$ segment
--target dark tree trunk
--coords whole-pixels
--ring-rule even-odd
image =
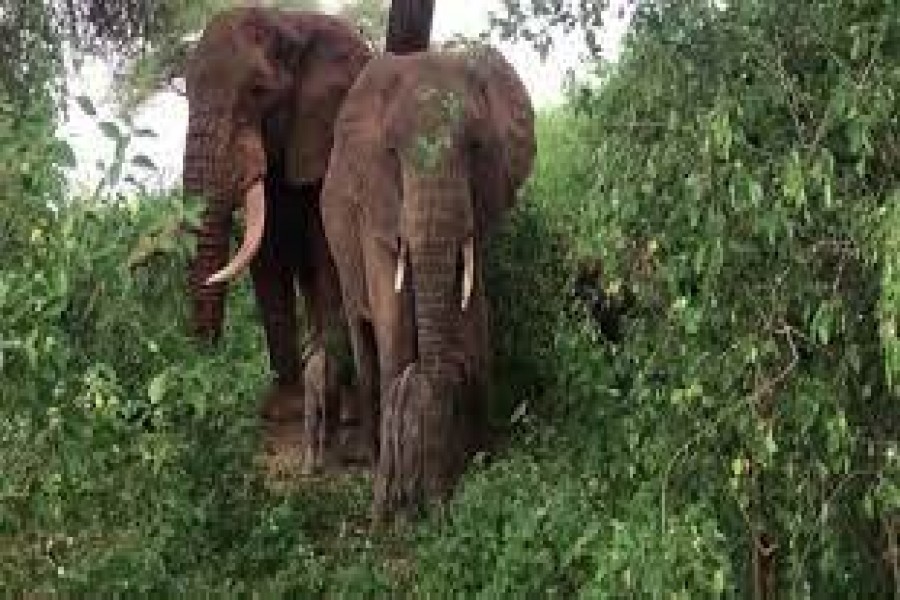
[[[434,0],[392,0],[389,15],[385,51],[396,54],[405,54],[423,51],[428,49],[430,42],[434,5]]]
[[[229,249],[229,237],[232,221],[232,200],[224,169],[221,164],[222,128],[217,120],[202,113],[192,111],[189,121],[184,160],[184,188],[188,194],[204,198],[206,203],[201,225],[194,232],[197,237],[197,252],[189,268],[189,286],[192,302],[192,329],[195,335],[210,341],[216,340],[221,334],[224,317],[225,284],[204,285],[205,280],[227,262]]]

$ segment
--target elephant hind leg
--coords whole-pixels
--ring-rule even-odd
[[[275,375],[275,386],[263,402],[262,413],[264,418],[276,420],[295,420],[302,416],[302,391],[297,304],[297,279],[300,269],[303,239],[306,227],[306,217],[303,207],[294,201],[293,192],[282,187],[275,176],[271,175],[266,178],[266,217],[262,244],[251,265],[253,286],[265,332],[271,368]]]
[[[276,261],[274,251],[264,247],[251,265],[254,288],[265,332],[271,369],[275,372],[275,385],[262,402],[261,413],[264,418],[277,421],[299,419],[302,415],[302,387],[300,379],[300,357],[294,276],[291,268]]]
[[[305,417],[304,428],[305,461],[311,471],[327,465],[350,464],[374,464],[377,453],[376,421],[377,417],[377,363],[371,326],[359,325],[352,329],[348,340],[344,329],[328,331],[323,341],[312,348],[304,368]],[[352,347],[354,357],[350,357]],[[349,372],[355,370],[356,376]]]
[[[307,474],[338,461],[330,458],[330,451],[334,444],[339,414],[339,384],[334,363],[324,348],[320,348],[309,357],[304,368],[304,392],[305,404],[303,446],[303,469]]]

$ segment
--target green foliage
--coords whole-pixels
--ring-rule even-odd
[[[566,292],[572,272],[568,219],[553,217],[556,206],[572,203],[587,190],[590,179],[583,143],[577,134],[581,121],[566,110],[540,115],[537,125],[539,148],[534,174],[514,211],[506,218],[499,235],[492,239],[488,257],[487,282],[491,306],[491,334],[494,347],[494,370],[498,380],[492,401],[496,418],[519,424],[531,421],[535,413],[553,402],[546,399],[556,393],[553,387],[563,359],[558,352],[560,337],[569,334],[568,308],[572,299]]]
[[[18,218],[4,221],[2,268],[0,272],[0,470],[0,587],[7,593],[59,593],[77,596],[118,593],[170,596],[234,593],[315,594],[326,588],[378,586],[374,577],[346,576],[341,551],[352,552],[357,567],[372,563],[367,537],[343,526],[348,516],[366,513],[365,488],[355,479],[283,493],[268,489],[256,461],[261,449],[256,423],[256,401],[267,380],[261,332],[246,285],[239,287],[230,307],[230,324],[221,348],[213,352],[186,338],[185,259],[191,251],[191,240],[176,234],[182,225],[196,221],[199,207],[176,197],[138,197],[118,204],[104,196],[61,205],[47,203],[58,179],[48,176],[0,204]],[[49,129],[20,123],[21,145],[41,149],[55,144]],[[54,154],[35,153],[34,173],[53,172]],[[15,183],[22,173],[4,174],[4,183]]]
[[[339,14],[356,25],[369,44],[374,50],[379,51],[383,49],[387,28],[389,2],[385,0],[354,0],[343,3]]]
[[[61,75],[61,40],[58,35],[58,24],[51,13],[47,11],[42,3],[36,3],[6,0],[0,3],[0,95],[5,103],[10,103],[15,106],[33,109],[35,105],[43,105],[59,86],[55,80]],[[28,56],[28,60],[21,59]]]
[[[580,102],[592,119],[585,134],[595,147],[597,172],[593,192],[571,207],[580,253],[601,258],[610,290],[629,289],[636,299],[625,343],[591,369],[584,358],[573,360],[571,377],[597,381],[601,364],[627,411],[618,415],[611,406],[598,411],[596,424],[610,439],[605,477],[625,498],[644,493],[659,517],[659,535],[668,535],[673,521],[702,505],[726,533],[735,574],[747,572],[754,543],[773,544],[776,588],[789,597],[874,597],[891,589],[878,526],[897,506],[874,501],[885,479],[896,477],[895,452],[899,430],[887,376],[895,364],[890,357],[891,325],[898,307],[890,285],[894,255],[890,248],[897,185],[896,62],[900,54],[897,6],[891,2],[770,3],[760,1],[715,8],[704,2],[639,7],[630,41],[619,64],[605,72],[603,87]],[[569,397],[585,407],[591,395]],[[749,591],[744,578],[727,583]]]
[[[595,59],[599,59],[603,50],[600,35],[605,25],[613,18],[622,19],[636,2],[632,0],[594,0],[590,1],[578,0],[502,0],[500,11],[491,14],[491,28],[501,39],[529,41],[544,58],[561,35],[576,33],[582,37],[589,52]]]
[[[58,207],[63,193],[62,166],[71,165],[74,160],[72,150],[63,142],[52,137],[53,123],[50,117],[51,109],[39,102],[26,109],[17,107],[0,92],[0,266],[6,267],[21,263],[29,253],[32,234],[46,227],[52,216],[52,207]]]

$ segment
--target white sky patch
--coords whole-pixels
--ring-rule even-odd
[[[97,109],[97,117],[86,115],[76,103],[70,102],[67,121],[61,127],[61,134],[71,145],[79,162],[73,175],[76,191],[92,190],[101,179],[102,170],[98,162],[110,163],[114,152],[114,144],[101,133],[97,123],[103,120],[114,120],[115,103],[111,96],[112,68],[105,60],[87,60],[70,79],[69,90],[71,99],[82,95],[89,97]],[[134,116],[134,127],[151,129],[157,137],[136,139],[129,145],[128,158],[140,153],[150,158],[159,169],[155,174],[126,163],[125,172],[144,182],[151,188],[163,188],[177,183],[181,175],[187,112],[187,100],[174,92],[162,92],[153,96]],[[521,76],[531,94],[535,107],[542,108],[560,102],[567,77],[571,72],[576,78],[588,75],[588,68],[583,61],[584,45],[575,35],[556,39],[553,49],[544,62],[527,42],[498,44],[499,48]],[[488,28],[490,11],[499,9],[499,0],[484,0],[480,1],[438,0],[434,16],[433,39],[438,42],[460,35],[474,36]],[[619,20],[611,20],[603,41],[611,57],[617,53],[627,22]],[[327,10],[339,6],[341,0],[332,0],[323,3]]]

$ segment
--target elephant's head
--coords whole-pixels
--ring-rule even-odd
[[[534,114],[527,91],[510,65],[492,48],[476,48],[465,51],[435,52],[377,58],[364,71],[342,108],[332,166],[336,173],[349,172],[362,213],[360,231],[365,240],[369,295],[375,290],[393,290],[392,302],[376,291],[370,307],[377,330],[392,318],[398,331],[390,337],[407,346],[382,389],[393,395],[385,414],[404,410],[395,405],[406,405],[420,416],[397,416],[398,421],[430,431],[402,435],[381,429],[386,448],[403,446],[403,438],[428,439],[424,454],[431,448],[438,454],[424,457],[424,481],[430,497],[453,481],[460,453],[435,440],[456,430],[448,421],[452,407],[466,407],[474,383],[481,381],[487,342],[484,334],[486,317],[482,257],[486,238],[515,199],[516,193],[530,173],[535,153]],[[388,285],[370,279],[389,279]],[[326,204],[333,202],[326,191]]]
[[[457,377],[467,368],[459,337],[474,297],[483,296],[480,261],[486,237],[506,209],[513,204],[518,189],[529,174],[535,150],[532,107],[525,87],[501,55],[487,47],[461,52],[432,53],[388,59],[394,68],[386,70],[382,118],[383,148],[394,179],[395,213],[378,222],[384,229],[375,232],[394,250],[394,286],[399,295],[408,287],[413,299],[408,308],[414,312],[419,370],[436,378]]]
[[[198,233],[198,249],[191,268],[190,286],[193,299],[193,324],[198,335],[215,339],[221,330],[224,312],[224,281],[247,265],[260,245],[263,234],[266,203],[263,178],[270,173],[296,184],[320,180],[324,175],[333,139],[333,127],[339,106],[356,77],[370,57],[364,42],[349,25],[328,16],[247,7],[224,12],[211,21],[190,57],[186,70],[189,117],[184,163],[184,190],[205,198],[206,208]],[[245,230],[243,242],[232,261],[228,262],[230,229],[234,208],[245,208]]]

